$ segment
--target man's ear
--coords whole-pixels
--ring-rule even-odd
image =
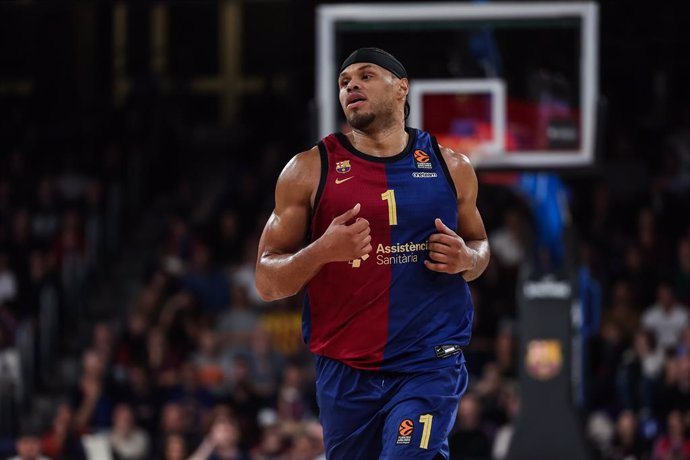
[[[406,98],[409,92],[409,80],[406,78],[403,78],[399,79],[399,95],[402,99]]]

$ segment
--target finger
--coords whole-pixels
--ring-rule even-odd
[[[333,219],[333,223],[339,224],[343,224],[347,222],[356,216],[360,212],[361,206],[358,202],[355,206],[344,213],[338,216]]]
[[[448,245],[440,243],[429,243],[428,248],[429,251],[439,252],[440,253],[449,254],[454,251],[454,250],[455,249]]]
[[[370,244],[369,244],[363,248],[362,249],[362,255],[369,254],[373,249],[372,245]]]
[[[365,247],[369,245],[372,239],[371,236],[366,236],[366,238],[364,238],[360,244],[360,247]]]
[[[360,219],[359,219],[354,223],[349,226],[350,229],[356,233],[360,233],[371,227],[368,221],[368,220],[362,218]]]
[[[450,273],[450,269],[448,265],[447,264],[439,263],[435,263],[425,259],[424,263],[426,267],[427,268],[433,271],[437,272],[446,273]]]
[[[457,237],[451,237],[451,236],[439,233],[435,233],[430,236],[428,241],[431,248],[431,245],[451,246],[457,243]]]
[[[447,255],[440,252],[432,251],[429,252],[429,257],[435,262],[442,263],[446,263],[449,261],[449,257]]]
[[[364,238],[365,237],[371,233],[371,228],[367,226],[362,230],[356,233],[356,236],[360,238]]]
[[[456,236],[456,232],[455,232],[445,225],[440,218],[436,218],[435,221],[435,225],[438,231],[441,233],[451,236]]]

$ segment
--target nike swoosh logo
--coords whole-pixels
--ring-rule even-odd
[[[336,179],[335,182],[336,184],[340,184],[349,180],[355,177],[353,176],[348,177],[343,179]]]

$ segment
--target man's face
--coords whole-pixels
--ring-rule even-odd
[[[22,459],[31,460],[37,459],[41,453],[41,447],[39,438],[34,436],[24,436],[18,440],[16,448],[17,448],[17,452]]]
[[[368,128],[378,117],[389,117],[394,114],[401,94],[405,95],[407,90],[407,79],[399,79],[387,70],[375,64],[365,63],[354,63],[343,70],[338,78],[339,92],[339,99],[348,122],[352,128],[361,130]]]

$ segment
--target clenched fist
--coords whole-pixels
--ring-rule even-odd
[[[349,225],[347,223],[359,214],[361,207],[359,203],[352,208],[339,216],[335,217],[325,232],[317,241],[319,250],[323,255],[326,262],[349,261],[360,258],[366,254],[370,253],[372,250],[369,222],[363,218],[357,218],[355,222]]]

